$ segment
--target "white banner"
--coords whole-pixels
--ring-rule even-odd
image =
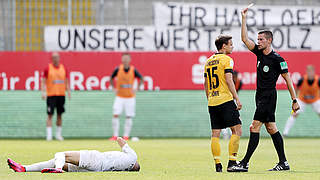
[[[247,7],[246,6],[240,5],[223,5],[213,4],[191,3],[164,3],[160,2],[158,3],[154,3],[154,23],[157,27],[176,26],[198,27],[209,26],[241,26],[241,10]],[[299,26],[312,25],[320,25],[320,6],[263,6],[255,5],[248,10],[248,20],[247,22],[248,26],[255,26],[259,27],[272,26],[290,26],[295,25]]]
[[[45,47],[46,51],[215,51],[214,41],[219,34],[233,35],[234,51],[247,51],[240,38],[240,27],[216,27],[194,28],[172,27],[156,28],[153,26],[47,26],[44,33]],[[320,31],[320,26],[280,26],[269,29],[274,33],[273,47],[278,51],[290,51],[307,50],[320,51],[319,37]],[[255,41],[257,38],[257,32],[262,29],[251,27],[248,30],[249,38]]]

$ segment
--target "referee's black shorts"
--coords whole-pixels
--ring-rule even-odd
[[[210,116],[211,124],[211,129],[223,129],[229,127],[235,126],[236,125],[241,124],[240,115],[238,110],[236,110],[237,106],[235,104],[233,100],[232,100],[216,106],[208,106]]]
[[[254,120],[257,120],[264,123],[269,122],[275,122],[275,114],[277,98],[277,93],[276,89],[271,89],[273,90],[258,90],[257,89],[255,98],[256,102],[256,110],[254,116]]]
[[[61,115],[64,111],[65,112],[64,106],[65,102],[65,96],[51,96],[47,97],[47,114],[49,115],[53,115],[54,113],[55,108],[57,110],[57,114]]]

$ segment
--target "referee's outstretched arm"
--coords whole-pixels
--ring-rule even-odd
[[[254,49],[255,45],[255,43],[251,40],[248,38],[248,34],[247,29],[246,20],[247,16],[248,8],[245,8],[245,9],[241,11],[242,16],[241,33],[241,38],[244,43],[250,51]]]

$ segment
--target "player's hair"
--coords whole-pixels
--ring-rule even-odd
[[[140,166],[138,162],[136,162],[132,169],[129,171],[140,171]]]
[[[122,56],[127,56],[131,57],[131,56],[128,52],[124,52],[123,54],[122,52]]]
[[[261,30],[263,31],[259,31],[258,34],[265,34],[266,39],[270,39],[271,37],[271,43],[273,40],[273,33],[269,30]]]
[[[226,35],[220,35],[216,38],[215,43],[216,47],[218,51],[221,49],[222,49],[224,43],[225,44],[227,45],[230,39],[232,39],[232,36]]]

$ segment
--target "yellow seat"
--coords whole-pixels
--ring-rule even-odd
[[[64,0],[57,1],[47,0],[15,0],[16,6],[15,5],[16,33],[16,51],[43,50],[44,45],[43,34],[43,30],[45,26],[50,25],[68,25],[68,1]],[[82,1],[76,0],[72,0],[72,25],[95,24],[95,14],[92,9],[92,0]]]

